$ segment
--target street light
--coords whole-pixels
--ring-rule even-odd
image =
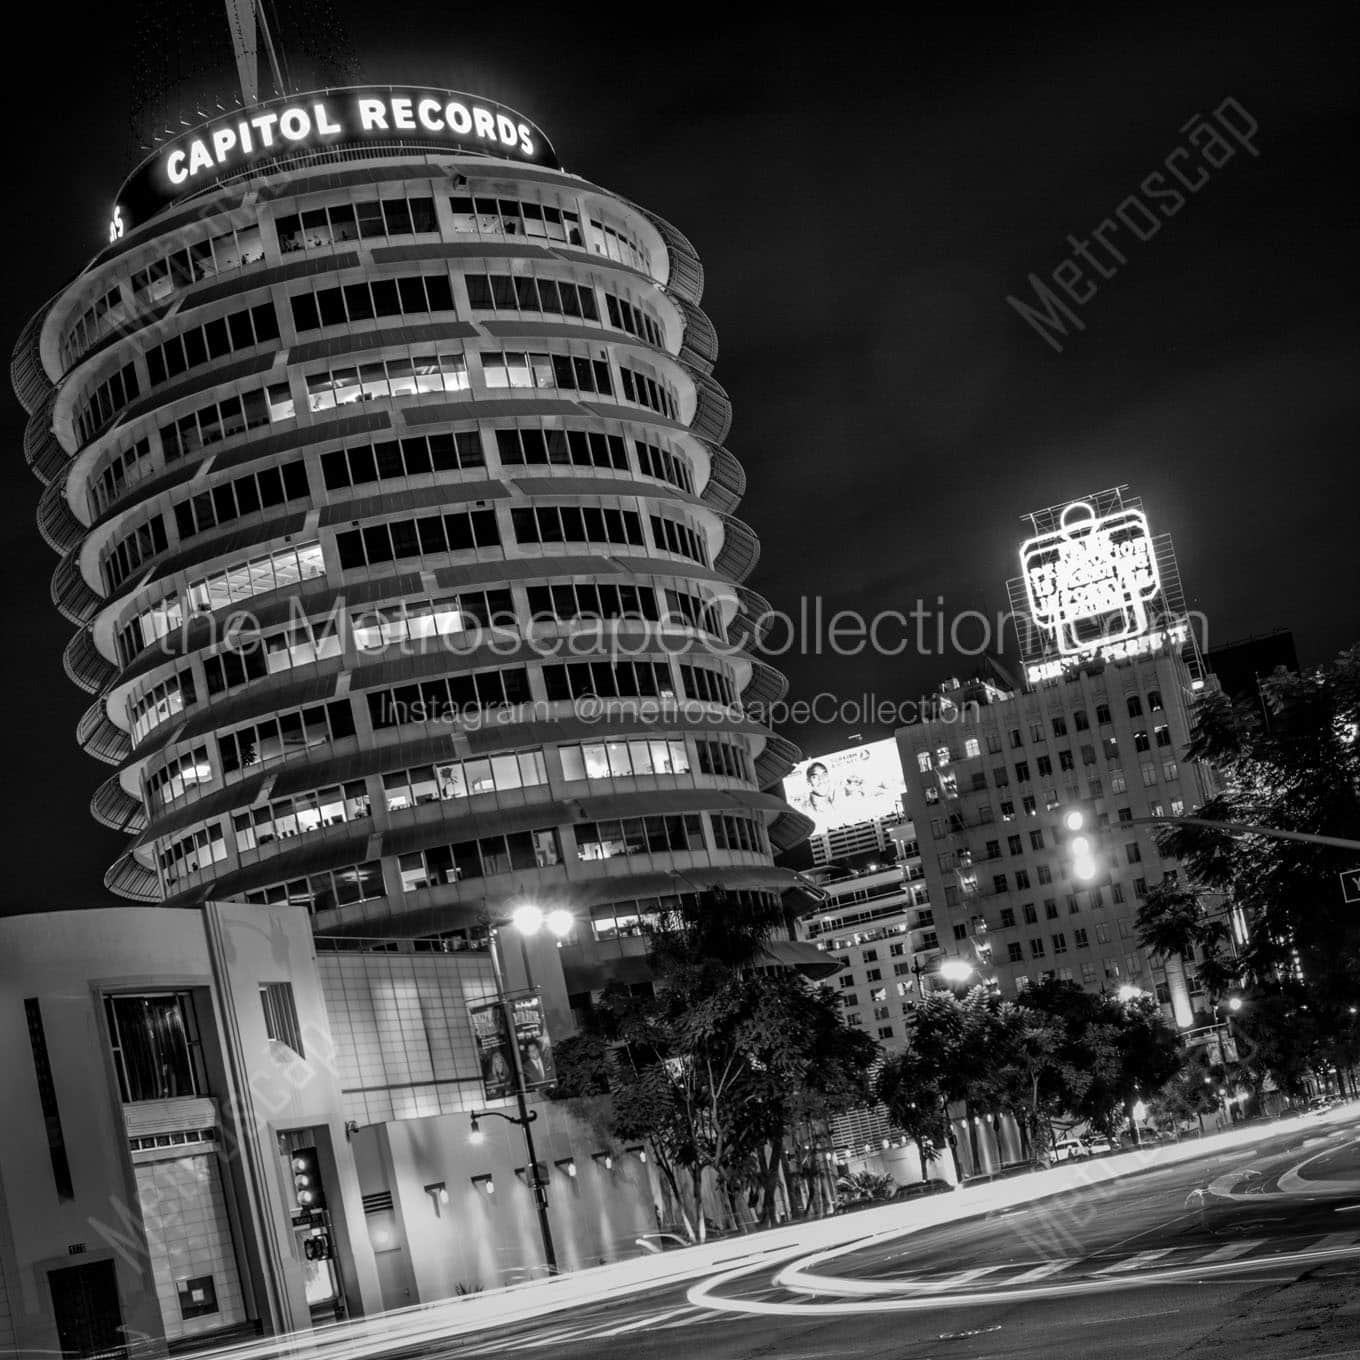
[[[1095,845],[1090,833],[1092,817],[1083,807],[1072,806],[1062,814],[1061,824],[1066,834],[1064,847],[1073,877],[1079,882],[1090,883],[1098,877],[1100,872],[1095,856]]]
[[[527,1160],[527,1180],[533,1190],[546,1267],[550,1276],[559,1273],[548,1213],[547,1182],[540,1170],[531,1128],[538,1117],[538,1111],[529,1109],[524,1071],[515,1034],[512,1007],[505,990],[503,962],[499,944],[500,928],[508,923],[519,936],[527,989],[534,990],[525,940],[545,928],[560,941],[570,933],[576,923],[572,913],[560,907],[545,911],[535,903],[525,903],[514,909],[508,920],[494,923],[489,932],[490,952],[494,979],[508,1042],[518,1115],[511,1115],[496,1111],[471,1111],[470,1142],[478,1145],[484,1137],[479,1120],[488,1117],[499,1118],[520,1128],[524,1136]]]
[[[975,971],[972,965],[961,959],[950,958],[942,961],[938,968],[938,974],[952,985],[966,981]]]

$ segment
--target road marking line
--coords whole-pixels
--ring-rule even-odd
[[[1008,1285],[1024,1284],[1046,1278],[1074,1264],[1072,1259],[1062,1259],[1045,1263],[1035,1267],[1017,1276],[1007,1279],[1004,1283]]]
[[[604,1330],[593,1331],[590,1335],[590,1340],[616,1336],[632,1331],[670,1321],[684,1314],[698,1314],[701,1310],[688,1304],[681,1307],[666,1310],[657,1314],[650,1314]]]
[[[1226,1245],[1197,1258],[1191,1265],[1231,1260],[1248,1253],[1264,1245],[1265,1239],[1254,1239]]]
[[[1004,1268],[1002,1265],[991,1265],[966,1270],[942,1277],[919,1278],[909,1283],[915,1288],[942,1289],[953,1289]]]
[[[1137,1270],[1149,1263],[1169,1255],[1173,1249],[1168,1247],[1140,1252],[1122,1261],[1092,1273],[1100,1276]]]
[[[1350,1233],[1335,1233],[1324,1236],[1311,1244],[1306,1250],[1324,1250],[1337,1249],[1352,1246],[1360,1246],[1360,1235],[1350,1231]]]

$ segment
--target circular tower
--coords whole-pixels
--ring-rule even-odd
[[[64,656],[68,676],[92,697],[76,738],[112,770],[91,799],[93,816],[131,838],[105,884],[130,901],[305,900],[319,933],[469,939],[520,900],[570,908],[578,920],[577,985],[591,985],[619,946],[664,900],[712,886],[769,897],[789,881],[771,854],[805,837],[808,823],[771,792],[798,754],[751,713],[784,693],[784,679],[750,652],[766,603],[744,585],[759,555],[755,534],[735,515],[745,476],[726,447],[730,403],[711,374],[718,341],[700,305],[704,271],[688,240],[658,216],[559,168],[545,135],[512,109],[449,91],[361,89],[276,101],[204,126],[163,147],[124,184],[103,251],[29,322],[13,357],[14,388],[31,415],[24,450],[42,485],[38,526],[59,557],[51,597],[76,630]]]

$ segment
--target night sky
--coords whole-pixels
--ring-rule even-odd
[[[721,337],[717,375],[736,410],[728,443],[750,476],[741,513],[764,543],[752,586],[787,611],[820,593],[826,611],[902,609],[1003,610],[1023,511],[1125,481],[1143,498],[1154,529],[1174,534],[1189,603],[1208,617],[1211,643],[1283,626],[1293,628],[1303,662],[1321,661],[1360,637],[1355,570],[1357,528],[1354,124],[1358,73],[1344,6],[1195,14],[1133,7],[1123,19],[1084,8],[849,21],[855,10],[737,21],[743,7],[668,6],[665,27],[650,31],[645,5],[467,6],[334,0],[366,80],[423,83],[480,92],[522,109],[549,133],[564,165],[663,214],[692,239],[707,267],[705,306]],[[151,41],[173,52],[181,10],[142,6],[140,50],[120,27],[133,7],[32,7],[9,73],[11,186],[1,329],[11,345],[25,319],[93,254],[130,157],[127,124],[136,67]],[[111,771],[76,748],[73,729],[89,698],[66,681],[60,655],[73,630],[48,601],[54,558],[32,522],[40,488],[23,463],[23,411],[3,402],[6,444],[0,512],[9,580],[10,871],[0,909],[64,908],[102,900],[102,874],[123,843],[89,819],[88,796]],[[1232,97],[1258,122],[1256,158],[1239,148],[1150,240],[1110,236],[1125,256],[1055,352],[1005,302],[1072,253],[1064,238],[1089,234],[1187,139],[1181,125]],[[796,699],[827,692],[902,700],[977,664],[968,657],[908,654],[897,658],[791,655],[782,661]],[[853,727],[785,729],[811,755],[834,749]],[[223,24],[221,89],[229,87],[230,55]]]

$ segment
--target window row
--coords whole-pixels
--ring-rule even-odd
[[[353,736],[355,729],[351,707],[346,700],[335,700],[271,716],[224,733],[217,738],[223,776],[248,768],[267,763]]]
[[[313,790],[277,800],[233,814],[232,820],[237,850],[243,852],[254,850],[278,840],[291,838],[371,816],[371,804],[365,783],[360,780]]]
[[[624,471],[629,469],[624,440],[621,436],[592,431],[526,427],[504,427],[495,429],[498,454],[503,465],[604,467]]]
[[[201,745],[170,760],[146,779],[147,804],[169,805],[196,787],[211,781],[213,774],[205,744]]]
[[[456,800],[483,793],[501,793],[547,784],[547,775],[543,751],[539,749],[470,760],[419,766],[384,774],[383,783],[387,811],[396,811],[428,803]]]
[[[660,612],[655,591],[650,587],[627,584],[580,582],[527,587],[526,595],[531,617],[536,620],[566,623],[582,620],[594,621],[627,619],[659,623]]]
[[[720,671],[681,662],[680,667],[681,681],[686,697],[731,708],[735,702],[735,689],[729,676]]]
[[[380,861],[366,861],[249,890],[242,894],[246,902],[258,905],[296,904],[306,906],[313,914],[382,897],[385,891]]]
[[[263,240],[258,224],[230,230],[173,252],[154,261],[132,275],[131,284],[135,305],[140,308],[153,306],[175,292],[211,278],[261,262],[264,258]]]
[[[227,852],[221,823],[214,822],[175,840],[164,847],[157,856],[163,880],[167,890],[180,878],[193,874],[225,860]]]
[[[703,834],[703,818],[697,813],[628,818],[579,823],[574,827],[578,859],[587,862],[650,853],[705,852],[708,848]]]
[[[763,821],[750,816],[733,814],[714,814],[710,816],[715,848],[759,854],[770,854],[770,849]]]
[[[370,718],[374,731],[415,723],[450,723],[467,713],[528,702],[530,696],[526,671],[521,666],[452,676],[370,692],[367,697]]]
[[[485,509],[424,516],[411,520],[395,520],[346,531],[337,535],[337,550],[341,568],[345,570],[422,556],[430,556],[500,545],[499,528],[494,510]]]
[[[296,331],[300,334],[323,328],[379,318],[411,316],[454,311],[452,287],[447,273],[370,279],[291,295],[290,306]]]
[[[182,712],[196,702],[192,673],[186,670],[154,686],[129,703],[127,711],[132,746],[137,746],[159,725]]]
[[[650,518],[654,542],[660,547],[703,565],[708,566],[707,542],[704,534],[689,524],[653,514]]]
[[[100,564],[106,592],[111,596],[123,582],[144,563],[167,549],[167,539],[163,516],[158,513],[115,544]]]
[[[558,389],[613,397],[613,384],[608,360],[602,359],[593,360],[586,356],[512,351],[494,351],[482,353],[483,378],[488,389],[511,388]]]
[[[670,775],[689,773],[691,767],[687,748],[682,740],[666,739],[633,739],[563,746],[559,749],[565,781],[594,780],[657,774]]]
[[[641,660],[624,660],[616,662],[587,661],[545,665],[542,672],[549,701],[564,701],[586,697],[659,697],[674,698],[674,684],[669,666],[663,661]]]
[[[277,590],[283,590],[307,580],[324,577],[325,567],[320,543],[313,542],[230,565],[189,583],[187,597],[191,610],[210,612]]]
[[[327,617],[313,622],[304,619],[263,633],[244,634],[233,638],[229,647],[216,655],[205,658],[203,664],[208,695],[217,696],[267,676],[341,655],[341,641],[334,617]]]
[[[557,242],[578,247],[585,245],[580,216],[576,211],[547,204],[484,196],[454,196],[449,199],[454,232],[484,235],[526,237]]]
[[[173,335],[146,351],[149,380],[154,387],[211,362],[222,359],[237,351],[278,340],[279,336],[278,320],[272,303],[266,302],[215,319]]]
[[[176,523],[181,542],[246,515],[309,497],[310,491],[305,464],[301,460],[272,467],[267,467],[200,493],[175,507]]]
[[[667,449],[636,439],[634,443],[640,471],[645,475],[667,482],[692,494],[694,490],[693,475],[688,459]]]
[[[469,273],[466,277],[469,305],[473,311],[528,311],[598,322],[600,318],[595,293],[591,287],[566,281],[522,275]]]
[[[96,298],[71,324],[62,340],[63,369],[74,367],[79,358],[107,332],[111,331],[125,319],[126,313],[123,307],[121,290],[115,286]]]
[[[695,743],[699,769],[706,774],[736,778],[754,784],[754,774],[748,750],[744,743],[716,738],[699,738]]]
[[[167,464],[205,448],[257,428],[295,418],[295,404],[288,383],[275,383],[210,402],[160,427],[164,456]]]
[[[605,297],[607,311],[610,323],[616,329],[623,330],[659,348],[664,348],[664,336],[661,326],[647,311],[616,295],[606,292]]]
[[[672,390],[651,376],[620,364],[620,382],[624,397],[627,401],[644,406],[673,420],[678,420],[678,403]]]
[[[370,444],[353,445],[324,453],[321,460],[324,482],[330,490],[443,471],[456,471],[483,467],[485,463],[479,434],[474,431],[407,437]]]
[[[282,254],[328,247],[360,240],[438,233],[433,197],[390,198],[356,203],[348,202],[280,216],[274,221]]]
[[[548,828],[485,837],[427,849],[399,856],[398,865],[402,890],[406,893],[446,883],[454,883],[561,864],[561,852],[556,829]]]
[[[691,892],[673,895],[626,900],[593,907],[591,911],[592,936],[597,940],[639,936],[646,932],[658,930],[681,910],[693,911],[698,904],[698,898]],[[726,890],[726,901],[734,912],[767,915],[774,902],[772,893],[758,890]]]
[[[75,416],[75,426],[81,444],[87,443],[120,411],[141,393],[134,363],[129,362],[96,387]]]
[[[541,506],[512,510],[512,527],[518,544],[553,543],[591,543],[645,546],[640,515],[635,511],[605,507]]]
[[[126,488],[139,482],[153,470],[149,438],[144,437],[114,456],[90,488],[97,515],[101,515],[118,500]]]
[[[516,621],[511,593],[507,588],[488,591],[469,591],[446,599],[430,601],[403,601],[395,605],[372,608],[353,615],[351,621],[356,648],[362,651],[379,651],[391,644],[419,640],[434,636],[451,636],[470,630],[514,625]]]
[[[420,354],[322,371],[306,376],[309,410],[317,413],[352,403],[438,392],[459,393],[469,389],[465,356],[459,354]]]

